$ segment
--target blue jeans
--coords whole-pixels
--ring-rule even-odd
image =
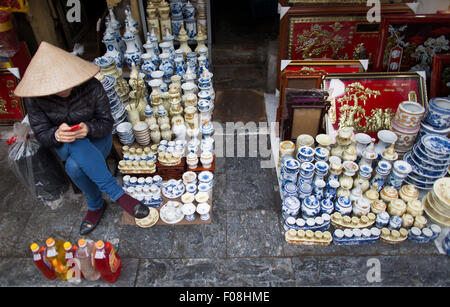
[[[124,190],[118,183],[115,177],[113,177],[108,168],[105,160],[111,150],[112,142],[112,134],[101,139],[91,140],[87,138],[79,139],[71,143],[65,143],[60,147],[55,149],[60,158],[65,161],[65,168],[67,173],[74,183],[86,195],[88,210],[95,211],[101,209],[103,202],[102,191],[115,201],[124,194]]]

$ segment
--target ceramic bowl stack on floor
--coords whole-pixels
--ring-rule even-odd
[[[443,226],[450,226],[450,178],[441,178],[434,183],[433,188],[423,199],[424,210],[431,220],[436,223]]]
[[[414,146],[413,150],[404,156],[404,160],[408,162],[412,167],[412,171],[405,180],[407,182],[414,185],[418,188],[428,190],[432,188],[435,181],[440,178],[444,177],[447,173],[450,162],[450,139],[444,136],[436,135],[424,135]]]
[[[122,122],[117,126],[116,131],[119,138],[120,143],[124,145],[128,145],[128,146],[133,144],[135,140],[135,136],[134,136],[132,124],[129,122]]]
[[[149,127],[147,123],[140,121],[142,122],[137,122],[133,127],[134,134],[136,138],[137,143],[140,145],[145,146],[149,144],[150,144],[150,140],[151,140]]]
[[[391,122],[391,130],[396,134],[398,138],[395,145],[395,151],[401,156],[412,149],[418,133],[420,129],[420,125],[421,121],[424,116],[425,112],[425,108],[416,102],[410,101],[403,101],[399,106],[394,117]]]

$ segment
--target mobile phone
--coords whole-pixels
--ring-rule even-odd
[[[70,131],[71,131],[75,130],[79,128],[79,124],[78,124],[76,125],[75,125],[71,127],[70,126]]]

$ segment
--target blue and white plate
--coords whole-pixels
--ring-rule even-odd
[[[431,163],[422,159],[420,159],[414,151],[405,154],[403,160],[407,158],[415,164],[420,166],[425,169],[433,171],[438,171],[444,169],[448,167],[449,163],[442,164],[440,165]]]
[[[199,173],[198,177],[197,177],[200,182],[203,182],[208,183],[212,181],[214,177],[213,173],[209,171],[203,171]]]
[[[162,190],[162,194],[167,198],[172,199],[180,197],[185,192],[185,188],[184,184],[177,182],[179,181],[173,180],[169,180],[168,182],[163,184]]]
[[[446,159],[450,158],[450,141],[447,137],[438,135],[426,135],[420,140],[423,147],[424,148],[426,153],[428,153],[442,157]]]
[[[418,146],[418,144],[417,144],[413,146],[413,151],[417,156],[417,157],[426,162],[429,163],[437,165],[441,165],[446,164],[449,162],[449,159],[445,159],[441,157],[437,157],[434,155],[427,153],[425,153],[422,146]]]
[[[429,184],[418,181],[409,177],[408,177],[403,181],[406,183],[411,184],[418,188],[419,189],[425,190],[429,190],[433,188],[433,183]]]

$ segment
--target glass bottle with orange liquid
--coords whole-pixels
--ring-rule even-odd
[[[67,274],[68,268],[66,264],[65,253],[64,246],[63,248],[64,241],[58,239],[54,240],[53,238],[49,238],[46,240],[47,250],[46,248],[45,258],[48,263],[52,266],[57,276],[63,280],[67,280]]]
[[[46,260],[44,256],[45,252],[45,247],[39,247],[39,245],[35,243],[34,243],[32,244],[31,244],[30,248],[33,254],[33,258],[34,262],[37,267],[43,274],[46,278],[50,280],[55,280],[56,276],[55,272],[52,267]]]
[[[100,240],[96,242],[93,252],[94,260],[94,267],[100,274],[103,280],[107,282],[112,283],[116,281],[120,273],[122,265],[120,257],[115,251],[111,243],[109,242],[104,243],[104,242]]]

